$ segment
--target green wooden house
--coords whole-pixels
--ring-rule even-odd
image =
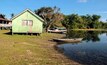
[[[44,20],[33,12],[31,10],[27,9],[25,10],[19,14],[15,16],[11,19],[12,21],[12,33],[35,33],[39,34],[43,32],[43,22]]]

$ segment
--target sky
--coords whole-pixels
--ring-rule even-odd
[[[91,14],[96,14],[101,16],[101,20],[106,21],[107,17],[107,0],[0,0],[0,7],[1,5],[0,9],[0,13],[4,14],[4,16],[5,14],[7,18],[11,18],[11,14],[14,13],[16,15],[26,9],[31,9],[33,11],[38,9],[42,7],[52,7],[56,6],[62,10],[60,11],[66,15],[71,14],[75,14],[84,15],[88,14],[93,15]]]

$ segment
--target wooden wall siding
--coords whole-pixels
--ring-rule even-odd
[[[12,32],[25,33],[29,33],[27,32],[32,33],[42,33],[43,29],[43,22],[31,13],[28,11],[25,12],[16,18],[12,20]],[[26,25],[22,25],[23,21],[24,20],[32,20],[33,21],[33,25],[32,26]]]

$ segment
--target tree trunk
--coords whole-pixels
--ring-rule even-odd
[[[67,37],[68,39],[69,35],[68,37],[69,32],[69,28],[67,28],[66,38]]]
[[[48,26],[46,28],[46,32],[48,32],[48,31],[53,23],[54,22],[50,22]]]

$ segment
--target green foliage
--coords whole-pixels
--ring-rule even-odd
[[[12,19],[14,17],[14,13],[12,13],[11,16]]]
[[[0,14],[0,18],[1,18],[5,19],[5,15],[4,14]]]
[[[102,26],[104,29],[107,29],[107,22],[103,22],[105,23],[102,22]]]
[[[57,26],[57,22],[61,22],[59,21],[63,20],[63,15],[64,14],[60,13],[60,8],[59,8],[55,6],[56,7],[51,8],[53,7],[43,7],[37,10],[35,10],[36,15],[37,14],[44,19],[44,29],[45,27],[47,31],[50,27],[52,27]]]
[[[65,16],[65,18],[62,22],[63,26],[65,26],[68,30],[68,28],[71,29],[98,29],[107,28],[106,24],[107,26],[107,23],[102,22],[99,20],[101,16],[97,15],[93,14],[95,15],[88,15],[88,14],[85,16],[80,16],[77,14],[73,14]]]
[[[70,30],[67,35],[69,39],[70,38],[85,38],[82,40],[86,40],[88,43],[88,41],[92,41],[95,42],[100,41],[99,34],[106,33],[107,33],[107,31],[102,30],[104,31],[101,30],[98,30],[94,31],[96,30],[92,31],[80,30]]]

